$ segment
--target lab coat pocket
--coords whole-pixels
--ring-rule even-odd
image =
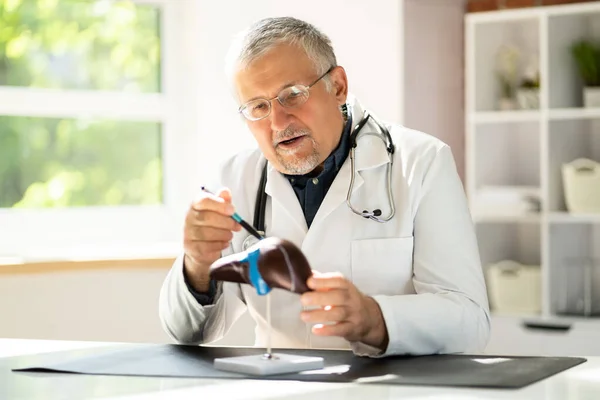
[[[413,237],[387,238],[356,240],[352,242],[352,281],[362,293],[369,295],[392,295],[408,293],[414,293],[414,288],[412,282],[413,270],[412,266],[413,256]]]

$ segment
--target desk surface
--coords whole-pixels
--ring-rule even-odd
[[[44,353],[71,350],[84,351],[88,348],[119,345],[114,343],[55,341],[13,339],[0,339],[0,399],[28,399],[32,400],[77,399],[152,400],[161,399],[267,399],[304,400],[308,397],[332,400],[373,398],[380,399],[526,399],[530,400],[545,399],[568,400],[600,399],[600,357],[587,357],[587,362],[542,381],[519,390],[492,390],[437,388],[399,385],[320,383],[285,381],[192,379],[101,376],[67,374],[11,372],[11,368],[22,367],[38,362]],[[10,358],[16,356],[28,356],[20,359]]]

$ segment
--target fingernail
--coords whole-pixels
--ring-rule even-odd
[[[225,210],[227,214],[233,214],[234,212],[234,207],[232,205],[228,204],[228,206],[227,204]]]

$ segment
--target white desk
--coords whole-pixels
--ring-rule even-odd
[[[38,354],[59,351],[104,346],[116,346],[114,343],[48,341],[40,340],[0,339],[0,399],[42,399],[99,398],[116,400],[197,399],[217,400],[222,399],[273,399],[300,400],[325,398],[329,400],[346,399],[470,399],[517,399],[600,400],[600,357],[589,357],[587,362],[520,390],[496,390],[437,388],[427,387],[373,384],[314,383],[289,381],[227,380],[127,377],[40,373],[15,373],[9,370],[16,366],[13,359],[7,357],[26,355],[34,357]],[[35,362],[33,357],[28,364]]]

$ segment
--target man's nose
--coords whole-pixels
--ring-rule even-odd
[[[291,114],[287,111],[290,111],[284,107],[276,100],[271,103],[272,107],[270,115],[271,129],[276,132],[283,130],[288,127],[291,118]]]

